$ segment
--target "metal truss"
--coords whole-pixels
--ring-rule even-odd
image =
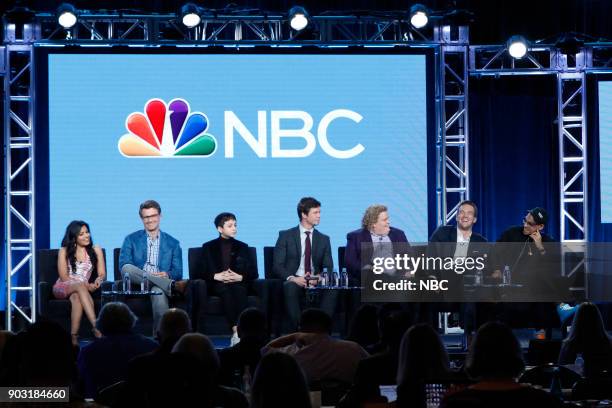
[[[66,30],[59,26],[54,14],[42,13],[36,15],[36,22],[40,29],[40,37],[42,41],[102,42],[160,45],[171,42],[205,43],[266,42],[277,42],[301,40],[328,43],[361,43],[387,41],[396,43],[417,42],[427,42],[432,40],[432,29],[415,30],[406,19],[407,16],[382,15],[378,16],[313,16],[311,27],[299,33],[290,29],[287,18],[281,15],[204,15],[199,25],[190,29],[182,25],[175,14],[159,15],[149,15],[122,13],[116,14],[86,13],[80,14],[77,23],[73,28]]]
[[[461,27],[455,32],[448,26],[440,26],[435,28],[434,34],[437,41],[441,44],[437,59],[438,72],[436,84],[437,125],[436,140],[437,175],[436,182],[438,225],[446,224],[456,216],[460,202],[469,198],[469,142],[468,109],[468,27]]]
[[[309,45],[322,47],[372,45],[429,47],[436,49],[437,202],[437,223],[442,224],[453,218],[459,202],[469,196],[467,85],[468,27],[435,26],[416,31],[402,15],[356,16],[314,16],[312,28],[298,34],[290,29],[286,17],[278,15],[214,16],[203,16],[202,23],[194,28],[188,29],[178,22],[176,15],[147,15],[123,13],[81,13],[75,26],[68,30],[59,27],[54,15],[42,13],[36,15],[32,22],[19,25],[4,21],[6,47],[0,55],[3,63],[5,98],[5,156],[6,254],[7,328],[11,329],[13,316],[19,315],[29,322],[35,321],[36,278],[35,273],[35,215],[33,119],[34,94],[32,62],[33,44],[98,46],[117,45],[149,47],[172,46],[243,46],[260,45],[300,46]],[[16,292],[24,292],[28,297],[28,302],[16,302]]]
[[[33,127],[34,81],[32,65],[32,53],[33,25],[25,25],[16,31],[14,25],[7,25],[5,33],[8,41],[3,49],[4,99],[5,210],[6,234],[5,239],[6,273],[5,277],[7,302],[6,317],[6,329],[11,330],[13,322],[12,318],[18,315],[29,322],[35,322],[35,300],[36,296],[35,269],[35,227],[34,158]],[[20,293],[25,293],[28,297],[28,302],[18,302]]]

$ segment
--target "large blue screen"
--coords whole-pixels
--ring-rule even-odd
[[[274,245],[279,231],[298,224],[296,205],[302,196],[314,196],[322,202],[321,232],[330,235],[336,266],[336,248],[346,244],[345,233],[359,227],[364,208],[375,203],[388,204],[392,225],[405,230],[410,241],[426,241],[428,232],[426,57],[422,55],[276,54],[118,54],[49,54],[49,138],[50,246],[58,247],[69,220],[82,219],[90,223],[94,241],[108,250],[119,247],[127,234],[143,227],[137,213],[139,204],[146,199],[157,199],[162,207],[161,229],[179,239],[183,248],[184,273],[187,277],[187,250],[217,236],[212,220],[222,210],[236,213],[239,227],[237,238],[258,248],[260,276],[263,276],[262,247]]]
[[[612,82],[608,81],[599,81],[599,123],[600,153],[600,174],[601,208],[601,223],[612,223],[612,121],[609,120],[612,118]]]

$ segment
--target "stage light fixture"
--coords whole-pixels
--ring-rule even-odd
[[[303,7],[297,6],[293,6],[289,11],[288,16],[290,23],[291,28],[297,31],[301,31],[307,27],[309,23],[309,15]]]
[[[199,12],[199,8],[195,4],[191,3],[187,3],[182,6],[180,14],[181,18],[182,24],[189,28],[193,28],[200,24],[201,18]]]
[[[508,52],[513,58],[517,59],[521,59],[527,54],[528,46],[527,40],[522,36],[518,35],[514,35],[508,40],[507,45]]]
[[[430,11],[423,5],[417,3],[412,6],[410,10],[410,22],[413,27],[417,29],[423,28],[427,25],[429,18]]]
[[[63,28],[68,29],[72,28],[76,24],[77,20],[77,11],[75,7],[71,4],[67,3],[62,3],[58,8],[56,13],[58,22]]]

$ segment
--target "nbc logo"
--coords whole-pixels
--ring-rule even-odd
[[[126,157],[172,157],[177,156],[181,157],[208,156],[212,155],[217,149],[217,140],[210,134],[206,133],[209,123],[207,116],[200,112],[190,112],[190,107],[187,101],[179,98],[171,100],[167,105],[162,99],[150,99],[145,105],[145,113],[139,112],[133,112],[126,118],[126,127],[129,132],[121,137],[118,143],[119,152]]]

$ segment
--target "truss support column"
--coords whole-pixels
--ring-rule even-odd
[[[11,331],[14,317],[19,316],[32,324],[35,320],[36,313],[35,248],[35,195],[34,191],[35,179],[34,152],[34,74],[32,65],[33,49],[32,43],[40,32],[38,25],[26,24],[16,30],[14,24],[5,23],[5,38],[7,42],[4,48],[4,136],[5,174],[4,186],[5,218],[5,253],[6,269],[5,273],[6,293],[6,328]],[[16,293],[26,293],[28,302],[19,302],[16,297]]]
[[[456,216],[460,202],[469,198],[469,138],[468,105],[468,54],[469,34],[468,27],[437,26],[434,30],[434,38],[440,45],[437,57],[436,106],[436,189],[437,225],[446,224]]]

